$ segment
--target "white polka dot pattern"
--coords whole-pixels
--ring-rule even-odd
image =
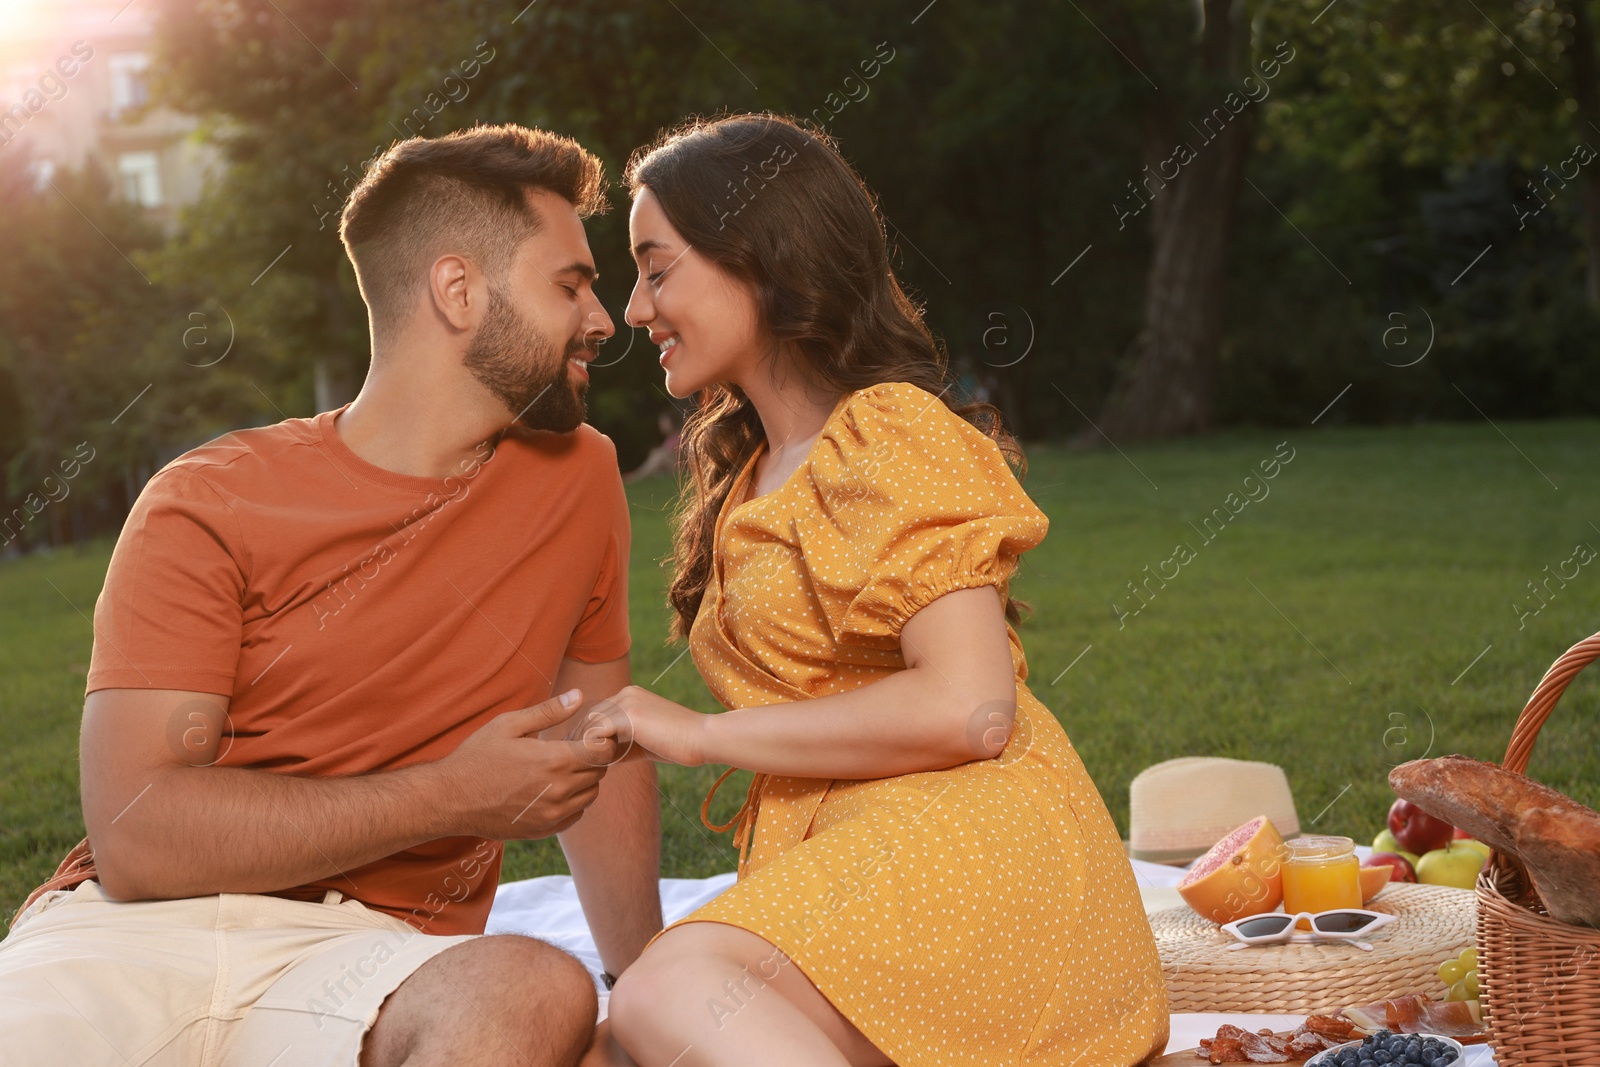
[[[1163,1049],[1168,1033],[1167,1001],[1155,946],[1116,827],[1059,722],[1026,687],[1027,666],[1015,631],[1010,633],[1019,696],[1016,726],[1002,755],[944,770],[860,782],[757,775],[739,819],[740,871],[736,885],[680,922],[721,921],[752,931],[784,951],[843,1014],[901,1067],[998,1067],[1004,1065],[1132,1065]],[[855,689],[904,668],[897,635],[909,616],[947,591],[989,584],[1005,593],[1021,553],[1042,541],[1049,522],[1021,489],[994,442],[928,392],[908,383],[887,383],[842,398],[805,462],[779,490],[745,501],[757,454],[743,469],[719,517],[714,572],[690,635],[691,654],[714,694],[731,710]]]

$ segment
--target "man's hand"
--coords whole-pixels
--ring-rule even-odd
[[[323,879],[442,837],[480,836],[495,840],[549,836],[573,824],[597,794],[597,784],[615,752],[599,739],[590,747],[534,736],[571,717],[580,704],[563,707],[557,699],[499,716],[468,737],[454,753],[436,761],[356,775],[307,776],[217,765],[233,741],[226,697],[190,691],[105,689],[87,695],[81,742],[81,784],[86,825],[102,887],[116,900],[159,899],[216,894],[267,892]]]
[[[575,689],[537,705],[501,714],[466,739],[455,752],[436,763],[437,770],[450,784],[450,793],[458,798],[451,821],[457,834],[500,840],[544,838],[574,825],[598,795],[599,781],[616,757],[617,745],[609,737],[570,741],[540,739],[539,732],[571,718],[583,699],[580,691]]]
[[[614,739],[597,735],[581,745],[585,761],[611,764],[596,801],[576,824],[558,835],[585,915],[606,971],[618,976],[635,961],[651,938],[663,928],[660,894],[660,801],[655,763],[629,755],[622,759]],[[548,729],[544,735],[558,743],[582,737],[587,708],[603,702],[628,686],[632,675],[627,655],[612,661],[591,663],[566,657],[557,673],[553,691],[582,690],[585,702],[568,723]]]

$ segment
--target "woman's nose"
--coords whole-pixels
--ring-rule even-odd
[[[642,294],[638,285],[636,285],[625,309],[623,318],[626,325],[632,328],[644,328],[653,316],[653,310],[647,297]]]

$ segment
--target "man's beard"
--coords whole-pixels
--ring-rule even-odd
[[[578,339],[569,342],[565,353],[558,358],[555,344],[520,315],[500,288],[490,287],[486,314],[465,355],[464,365],[487,388],[506,405],[514,420],[527,427],[564,433],[572,431],[585,420],[587,383],[574,383],[569,375],[567,359],[580,354],[593,355],[593,350]]]

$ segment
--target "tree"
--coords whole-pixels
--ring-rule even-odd
[[[1555,8],[1561,14],[1566,33],[1562,51],[1570,57],[1569,68],[1572,80],[1572,95],[1578,135],[1594,146],[1600,146],[1600,76],[1596,69],[1596,47],[1593,12],[1590,0],[1559,0]],[[1600,307],[1600,166],[1585,167],[1582,172],[1583,233],[1587,251],[1586,291],[1590,304]]]
[[[1204,431],[1213,424],[1213,391],[1226,295],[1227,265],[1237,203],[1256,121],[1250,87],[1294,55],[1267,55],[1251,33],[1250,6],[1241,0],[1204,0],[1195,8],[1199,19],[1189,43],[1173,37],[1171,24],[1155,25],[1158,15],[1146,12],[1142,32],[1135,20],[1140,14],[1123,4],[1102,0],[1094,8],[1105,21],[1110,40],[1142,78],[1159,77],[1165,88],[1152,81],[1139,109],[1145,168],[1137,183],[1130,182],[1126,215],[1137,216],[1150,207],[1151,263],[1144,285],[1144,323],[1127,352],[1126,369],[1101,414],[1100,429],[1114,440],[1157,438]],[[1251,70],[1253,58],[1265,65],[1261,76]]]
[[[1444,0],[1388,5],[1366,0],[1343,0],[1301,33],[1316,62],[1294,65],[1280,106],[1268,110],[1263,132],[1272,171],[1260,181],[1289,216],[1356,279],[1361,302],[1382,322],[1404,309],[1416,319],[1424,303],[1437,324],[1436,355],[1404,375],[1411,389],[1431,377],[1435,390],[1417,389],[1411,412],[1480,418],[1462,391],[1488,414],[1523,417],[1592,411],[1600,376],[1594,279],[1596,263],[1594,182],[1600,177],[1600,132],[1584,116],[1593,95],[1593,41],[1585,42],[1589,0],[1482,0],[1467,9]],[[1407,407],[1370,404],[1366,417],[1394,418]]]
[[[14,411],[0,437],[5,527],[0,546],[65,543],[112,527],[119,518],[124,470],[155,458],[144,431],[152,411],[135,406],[143,393],[166,390],[171,370],[151,365],[145,345],[170,310],[165,293],[148,278],[150,252],[159,245],[160,233],[133,208],[115,199],[101,169],[92,162],[80,171],[58,170],[42,181],[19,148],[0,155],[0,211],[9,222],[0,231],[0,387],[0,406]]]

